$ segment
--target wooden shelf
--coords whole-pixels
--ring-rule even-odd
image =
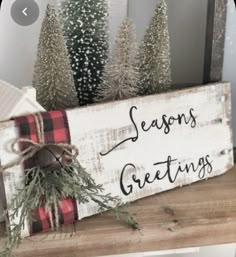
[[[37,257],[41,256],[48,257],[88,257],[108,255],[152,251],[219,244],[236,242],[236,167],[222,176],[171,191],[163,193],[137,201],[130,206],[130,211],[137,213],[137,217],[141,227],[141,231],[133,231],[116,222],[111,214],[106,214],[86,219],[73,226],[67,226],[63,228],[61,232],[41,234],[25,240],[17,251],[17,256],[23,257]]]

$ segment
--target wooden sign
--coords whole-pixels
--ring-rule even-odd
[[[79,161],[93,177],[98,184],[104,184],[105,193],[110,193],[115,196],[119,196],[124,202],[131,202],[141,198],[212,177],[223,174],[233,166],[233,151],[231,121],[231,104],[230,83],[221,83],[162,94],[91,106],[67,111],[68,120],[71,138],[71,143],[77,146],[80,152]],[[0,124],[0,157],[3,165],[13,160],[17,157],[7,149],[9,144],[18,135],[13,121]],[[4,178],[8,203],[20,185],[23,174],[22,168],[18,166],[8,170],[8,175]],[[97,213],[97,207],[94,203],[84,204],[78,204],[78,214],[80,219]],[[24,235],[28,235],[27,226]]]

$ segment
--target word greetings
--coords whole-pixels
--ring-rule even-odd
[[[202,156],[198,159],[196,163],[193,162],[182,164],[176,159],[170,155],[163,161],[154,163],[153,166],[155,168],[155,172],[147,172],[143,174],[143,178],[138,178],[136,174],[137,170],[136,166],[132,163],[128,163],[122,168],[120,178],[120,188],[123,194],[127,196],[133,193],[134,185],[141,190],[147,185],[159,181],[166,179],[171,183],[175,183],[177,180],[180,174],[185,173],[189,174],[191,172],[197,173],[199,179],[204,179],[206,175],[211,173],[213,171],[212,162],[209,155]],[[194,109],[192,108],[186,113],[177,114],[176,116],[168,116],[164,113],[160,119],[154,119],[150,122],[144,121],[137,123],[134,113],[139,109],[135,106],[131,106],[129,113],[129,117],[132,124],[134,128],[135,134],[134,136],[125,139],[114,146],[106,152],[101,152],[100,155],[104,156],[108,155],[125,143],[129,142],[133,143],[139,140],[140,133],[147,133],[154,129],[163,132],[164,135],[168,135],[171,131],[173,125],[185,126],[187,125],[193,129],[197,126],[197,119],[194,113]],[[127,174],[131,174],[131,179],[132,183],[127,183],[130,179],[127,180]],[[175,171],[174,169],[170,166],[175,166]],[[179,165],[172,165],[176,163]]]

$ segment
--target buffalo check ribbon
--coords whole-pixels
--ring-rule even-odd
[[[50,112],[41,113],[44,123],[44,139],[46,144],[55,144],[64,143],[71,144],[70,132],[66,112],[64,111],[52,111]],[[39,142],[36,125],[35,119],[33,115],[26,116],[20,117],[15,118],[15,122],[18,129],[19,138],[29,139],[37,143]],[[59,209],[59,217],[60,224],[70,224],[77,220],[78,213],[77,208],[77,204],[75,199],[68,198],[60,200]],[[30,234],[32,235],[39,232],[43,232],[47,231],[51,229],[49,214],[45,210],[43,205],[33,212],[33,222],[31,228]],[[35,162],[33,158],[32,158],[25,161],[23,165],[25,170],[29,169],[35,166]],[[23,150],[27,147],[27,143],[20,143],[21,150]]]

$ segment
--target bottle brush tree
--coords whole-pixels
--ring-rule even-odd
[[[98,88],[102,80],[103,73],[107,58],[109,45],[108,42],[108,7],[107,0],[67,0],[61,4],[61,12],[64,26],[64,30],[67,40],[67,46],[69,51],[76,89],[78,94],[80,105],[84,105],[93,103],[96,97]]]
[[[114,48],[111,59],[105,67],[103,82],[101,86],[99,91],[98,100],[102,100],[106,101],[130,98],[136,96],[138,93],[138,81],[139,77],[137,61],[137,47],[135,30],[133,22],[127,17],[122,23],[116,39]]]
[[[171,77],[171,68],[170,47],[170,43],[168,25],[168,11],[167,4],[166,0],[161,0],[157,7],[144,36],[144,38],[140,48],[139,55],[139,63],[140,81],[139,79],[140,94],[143,95],[159,93],[164,92],[169,90],[172,82]]]
[[[33,85],[37,91],[37,100],[46,110],[65,109],[74,107],[78,105],[78,101],[73,79],[73,74],[71,69],[69,57],[64,38],[62,29],[55,9],[53,5],[48,4],[46,10],[46,14],[42,24],[38,46],[37,57],[34,70],[33,81]]]

